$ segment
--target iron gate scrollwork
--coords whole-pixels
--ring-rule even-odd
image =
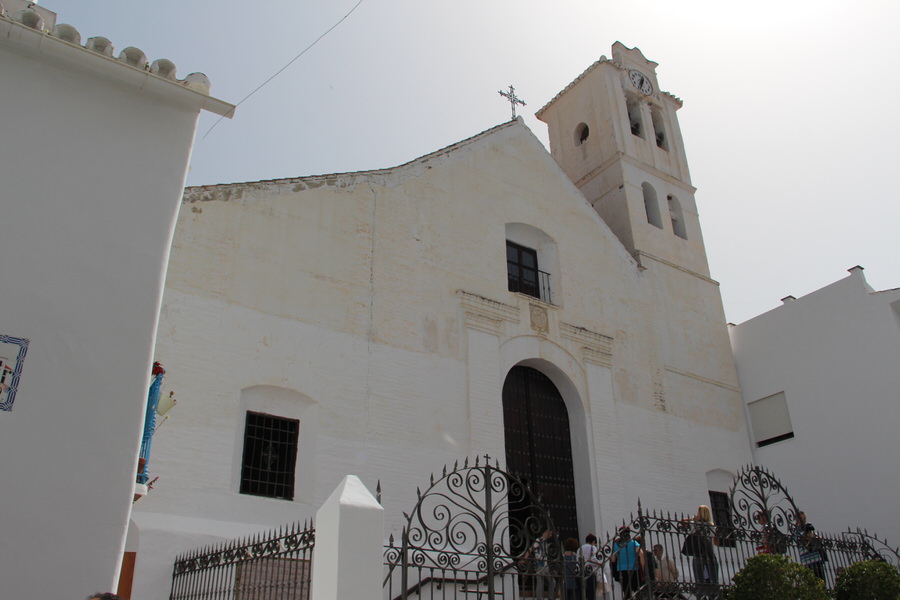
[[[843,541],[849,546],[854,548],[858,548],[865,560],[875,560],[888,563],[900,571],[900,548],[890,546],[887,540],[879,538],[877,534],[870,534],[865,530],[856,527],[855,531],[849,530],[842,534]]]
[[[796,521],[800,511],[786,488],[777,477],[763,467],[747,465],[735,478],[730,491],[731,505],[734,512],[734,523],[737,530],[749,533],[751,539],[757,542],[758,548],[764,552],[784,553],[790,540],[798,536]]]
[[[425,596],[426,587],[440,588],[452,598],[451,589],[481,598],[512,597],[517,586],[534,587],[536,581],[543,585],[543,579],[560,579],[562,551],[555,536],[536,553],[534,549],[545,531],[555,531],[550,516],[529,488],[516,476],[502,469],[485,454],[483,461],[477,457],[472,466],[467,459],[461,467],[457,462],[449,472],[445,466],[439,479],[432,475],[426,491],[417,490],[417,502],[411,513],[403,513],[406,521],[398,543],[392,535],[383,555],[387,572],[384,582],[386,598],[403,600],[414,594]]]
[[[747,466],[736,476],[730,491],[731,501],[734,512],[735,526],[746,529],[764,529],[759,517],[765,515],[771,527],[788,534],[793,528],[799,510],[787,490],[777,477],[762,467],[756,466]]]

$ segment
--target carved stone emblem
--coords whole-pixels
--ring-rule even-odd
[[[546,334],[549,331],[548,316],[546,308],[532,304],[530,307],[530,312],[531,328],[538,332]]]

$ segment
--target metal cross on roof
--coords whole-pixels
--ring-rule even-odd
[[[510,84],[508,92],[498,91],[498,93],[506,98],[510,102],[511,106],[512,115],[512,119],[516,119],[516,104],[519,104],[525,107],[526,103],[517,97],[516,98],[514,87]]]

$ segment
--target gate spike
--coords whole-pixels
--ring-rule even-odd
[[[446,463],[443,467],[442,477],[445,478],[447,474],[447,470]]]
[[[417,485],[417,498],[420,499],[421,499],[422,496],[420,488]]]
[[[458,470],[458,460],[459,459],[455,460],[453,470],[454,472]]]
[[[408,514],[405,511],[402,513],[404,517],[408,522],[410,518]]]
[[[392,532],[389,536],[389,545],[393,546],[394,544],[394,535]]]
[[[469,460],[467,455],[465,458],[464,465],[463,469],[468,468],[468,462]]]
[[[480,465],[480,455],[476,455],[475,460],[475,467],[479,467]]]

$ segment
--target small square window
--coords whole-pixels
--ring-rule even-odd
[[[784,392],[779,393],[757,400],[748,404],[748,411],[755,441],[758,447],[770,445],[794,437],[791,421]]]
[[[240,488],[240,493],[245,494],[292,500],[294,496],[294,489],[299,427],[299,421],[265,414],[248,411],[246,417]]]

